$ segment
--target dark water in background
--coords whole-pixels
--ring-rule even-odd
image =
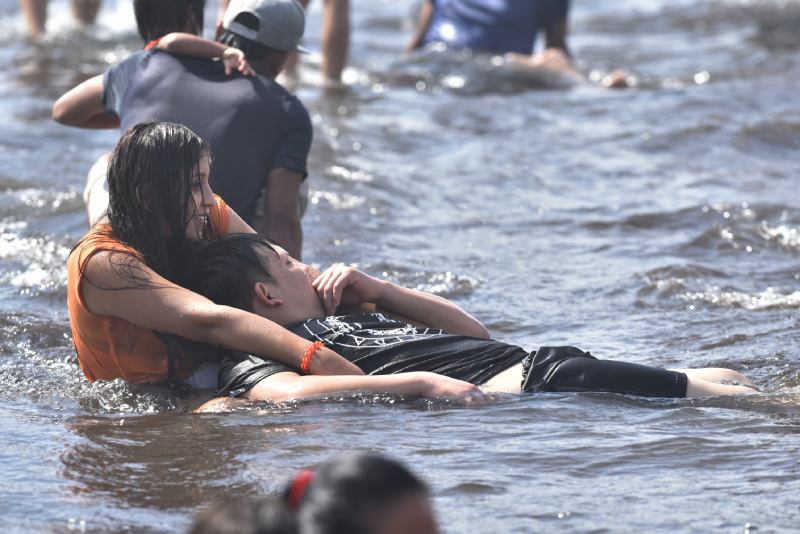
[[[196,509],[222,497],[263,494],[278,489],[293,471],[351,449],[386,452],[409,463],[431,483],[441,522],[447,532],[797,532],[800,521],[800,113],[800,3],[793,1],[634,0],[574,3],[572,47],[583,69],[595,75],[624,66],[640,80],[638,88],[620,93],[588,88],[566,91],[529,91],[500,68],[444,53],[399,61],[397,54],[408,34],[409,2],[355,0],[351,86],[342,94],[326,94],[311,83],[298,90],[314,116],[316,135],[311,157],[312,203],[305,219],[306,259],[323,266],[339,259],[453,299],[485,321],[496,337],[524,345],[574,343],[602,356],[668,366],[727,366],[745,372],[763,386],[765,392],[745,397],[674,401],[637,399],[607,394],[561,394],[503,398],[483,409],[376,398],[342,399],[219,415],[189,415],[175,399],[135,391],[123,384],[87,384],[72,352],[65,302],[65,257],[86,228],[80,191],[93,159],[113,146],[118,133],[72,130],[49,121],[51,101],[67,89],[138,48],[128,2],[107,0],[99,28],[88,35],[71,30],[66,1],[53,1],[53,35],[44,46],[23,41],[14,0],[1,0],[0,11],[0,368],[0,523],[4,531],[172,531],[182,529]],[[318,50],[319,9],[312,10],[308,44]],[[313,57],[307,75],[317,73]]]

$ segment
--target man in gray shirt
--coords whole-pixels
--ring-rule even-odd
[[[264,218],[257,230],[300,257],[302,242],[300,187],[307,175],[306,162],[312,139],[312,128],[308,112],[299,100],[274,81],[285,65],[289,52],[297,49],[304,30],[304,12],[296,0],[233,0],[225,17],[221,43],[242,49],[257,76],[226,75],[221,61],[178,55],[157,49],[137,52],[96,79],[88,80],[65,95],[54,106],[55,120],[77,126],[89,126],[82,122],[101,114],[118,117],[123,130],[144,120],[154,119],[186,124],[211,144],[214,155],[210,186],[246,221],[253,226],[260,192],[265,191]],[[77,118],[70,107],[90,110]]]

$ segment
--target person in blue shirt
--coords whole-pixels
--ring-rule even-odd
[[[512,67],[517,69],[522,77],[527,77],[537,84],[556,87],[566,87],[588,83],[585,77],[572,66],[567,40],[570,0],[425,0],[420,11],[418,27],[407,48],[408,52],[430,45],[442,44],[451,49],[469,49],[474,51],[504,56],[505,61]],[[627,73],[616,71],[603,78],[601,84],[608,87],[623,87],[628,85]],[[535,54],[536,39],[543,34],[544,50]]]
[[[432,43],[443,43],[452,48],[465,48],[497,54],[513,53],[531,55],[534,51],[535,42],[539,32],[543,32],[546,49],[557,49],[569,56],[566,40],[569,0],[426,0],[421,10],[418,30],[409,48],[413,49]]]

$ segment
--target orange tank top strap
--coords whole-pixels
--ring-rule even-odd
[[[210,217],[212,221],[218,237],[228,234],[230,223],[230,216],[229,207],[221,197],[215,194],[215,203],[210,212]]]

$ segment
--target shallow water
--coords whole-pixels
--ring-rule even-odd
[[[64,259],[86,228],[81,195],[85,173],[95,158],[113,146],[117,132],[72,130],[49,121],[50,105],[60,93],[138,48],[128,2],[106,1],[99,28],[86,34],[71,27],[66,1],[52,1],[52,36],[39,45],[21,39],[15,0],[0,3],[0,162],[0,422],[0,523],[5,531],[181,531],[197,509],[223,497],[264,494],[279,489],[293,471],[351,449],[387,452],[412,466],[430,482],[445,532],[796,532],[800,519],[800,156],[800,111],[796,94],[800,67],[800,5],[792,1],[634,0],[574,3],[572,47],[582,69],[594,77],[621,66],[637,77],[637,88],[618,92],[589,88],[560,91],[533,90],[487,60],[435,52],[404,60],[397,55],[407,36],[410,2],[354,0],[353,55],[348,90],[329,94],[308,82],[297,90],[315,118],[315,141],[310,160],[312,203],[304,221],[307,260],[322,266],[339,260],[454,299],[486,323],[495,336],[533,349],[540,344],[574,343],[600,356],[674,367],[725,366],[747,373],[764,391],[747,397],[671,401],[630,398],[609,394],[555,394],[501,398],[481,408],[376,397],[273,406],[219,415],[190,415],[178,399],[114,383],[88,384],[83,379],[72,351],[66,308]],[[318,50],[319,5],[309,22],[308,45]],[[305,79],[314,79],[319,58],[311,57]]]

